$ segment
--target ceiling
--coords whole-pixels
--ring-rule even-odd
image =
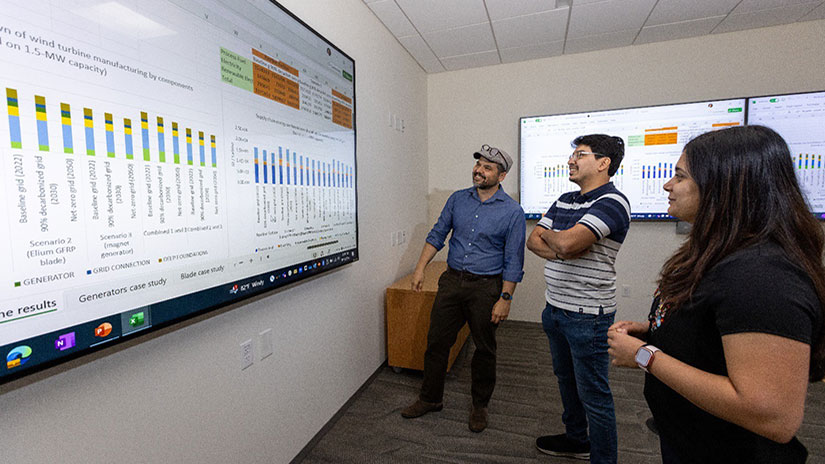
[[[427,73],[434,73],[543,58],[639,44],[736,31],[825,18],[825,0],[363,0]]]

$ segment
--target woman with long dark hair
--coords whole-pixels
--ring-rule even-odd
[[[609,350],[615,365],[646,369],[645,394],[659,432],[664,463],[804,463],[808,452],[795,436],[803,417],[808,382],[825,377],[825,268],[823,264],[824,230],[809,211],[796,179],[787,143],[774,131],[762,126],[746,126],[705,133],[687,144],[676,166],[675,176],[666,183],[670,215],[693,224],[689,237],[662,268],[648,323],[619,321],[609,329]]]

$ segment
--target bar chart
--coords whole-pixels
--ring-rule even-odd
[[[166,249],[158,237],[201,227],[211,230],[224,216],[223,184],[218,148],[219,140],[213,126],[208,129],[169,115],[102,101],[93,97],[61,96],[30,86],[0,85],[5,90],[8,131],[0,129],[0,142],[3,146],[0,171],[5,173],[5,196],[17,200],[9,204],[10,232],[14,237],[41,237],[48,240],[58,237],[68,243],[88,243],[84,254],[67,252],[59,258],[44,259],[23,254],[15,259],[24,273],[47,267],[81,267],[90,254],[99,263],[118,262],[133,256],[157,255],[161,262]],[[128,237],[136,238],[119,242],[116,248],[102,237]],[[192,132],[197,133],[197,160],[193,160]],[[140,121],[139,136],[135,138],[133,121]],[[180,150],[185,146],[189,152],[185,165]],[[180,140],[181,127],[188,136],[185,143]],[[136,159],[135,150],[143,155]]]
[[[625,175],[625,168],[623,163],[616,172],[611,178],[611,180],[614,184],[620,191],[624,189],[625,185],[626,176]]]
[[[821,189],[825,188],[825,169],[823,169],[822,158],[822,154],[806,153],[796,153],[792,158],[795,171],[800,184],[813,188]]]
[[[99,111],[88,107],[83,107],[83,135],[87,156],[95,156],[101,152],[97,149],[95,135],[102,127],[104,133],[105,151],[107,158],[117,158],[134,159],[134,149],[132,135],[132,118],[122,116],[122,133],[124,143],[116,148],[116,128],[120,129],[112,113]],[[46,152],[52,151],[54,144],[50,139],[49,122],[46,97],[34,94],[31,99],[35,110],[35,128],[36,140],[24,141],[21,130],[20,107],[20,100],[17,89],[6,87],[6,94],[11,148],[17,149],[30,148]],[[172,121],[171,139],[173,150],[173,157],[167,161],[167,142],[169,138],[163,116],[156,116],[156,128],[157,146],[150,146],[150,113],[142,110],[139,114],[143,160],[164,163],[180,164],[179,122]],[[61,101],[55,109],[55,120],[60,122],[60,130],[63,154],[74,154],[73,114],[71,105]],[[198,135],[199,163],[201,167],[218,168],[216,135],[195,129]],[[192,143],[193,128],[186,127],[187,163],[193,166]],[[210,145],[210,163],[207,163],[205,139],[208,135]]]
[[[256,185],[256,202],[259,206],[258,225],[266,229],[272,224],[283,223],[288,226],[299,224],[310,224],[354,216],[354,167],[335,159],[322,159],[322,157],[298,152],[288,147],[278,146],[270,149],[254,146],[252,150],[253,158],[253,170],[250,184]]]
[[[640,167],[641,192],[643,196],[650,197],[656,196],[659,197],[666,195],[663,189],[664,185],[673,175],[674,163],[666,163],[659,162],[650,164],[642,164]]]
[[[544,166],[543,170],[544,180],[544,192],[549,195],[556,194],[560,194],[569,191],[574,190],[576,186],[569,181],[569,168],[566,164],[561,163],[557,164]]]

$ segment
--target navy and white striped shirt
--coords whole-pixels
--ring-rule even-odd
[[[615,188],[612,181],[583,195],[579,191],[564,193],[537,224],[544,228],[557,231],[566,230],[580,223],[592,231],[597,240],[582,257],[570,260],[550,259],[545,264],[545,277],[547,285],[546,300],[552,305],[566,310],[597,314],[600,308],[607,314],[616,311],[616,274],[614,265],[617,253],[626,236],[630,223],[630,205],[625,195]]]

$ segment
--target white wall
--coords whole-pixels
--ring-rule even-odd
[[[426,75],[360,0],[280,0],[289,9],[355,59],[357,75],[357,127],[360,261],[335,272],[161,333],[139,343],[133,343],[0,387],[0,461],[4,464],[61,462],[106,463],[288,463],[385,360],[384,288],[413,267],[418,250],[390,246],[391,231],[422,229],[427,217],[426,124]],[[243,371],[239,367],[239,343],[268,328],[274,330],[275,354]],[[387,127],[388,110],[407,118],[404,135]],[[262,8],[270,7],[265,0],[253,0]]]
[[[56,462],[119,463],[278,463],[290,461],[385,359],[384,287],[412,269],[424,238],[450,191],[470,185],[471,152],[486,141],[517,152],[517,121],[520,116],[823,88],[821,75],[825,67],[825,21],[766,29],[426,76],[360,0],[281,0],[284,5],[354,58],[357,64],[357,115],[361,260],[335,272],[156,334],[0,387],[0,461],[4,464]],[[618,260],[619,284],[630,284],[634,298],[620,300],[623,317],[645,313],[656,270],[680,240],[672,234],[673,224],[634,224]],[[541,260],[528,258],[526,282],[518,289],[512,318],[537,321],[542,304]],[[270,327],[275,333],[275,355],[239,371],[239,343]],[[388,111],[406,118],[404,135],[386,126]],[[400,247],[390,247],[390,233],[407,229],[410,242]],[[517,170],[504,182],[507,191],[517,195]],[[264,7],[266,0],[251,0]]]
[[[637,46],[432,75],[428,78],[429,214],[432,225],[451,190],[470,186],[471,154],[483,143],[501,147],[514,155],[518,155],[518,119],[522,116],[562,113],[776,93],[825,89],[825,20]],[[630,286],[630,298],[619,298],[618,317],[642,320],[646,317],[659,267],[685,237],[676,235],[673,223],[634,223],[617,259],[618,287]],[[517,288],[510,319],[538,321],[544,305],[543,261],[527,251],[524,282]],[[503,183],[505,191],[518,198],[518,164]],[[435,259],[447,259],[445,250]],[[528,232],[536,222],[528,221]]]

